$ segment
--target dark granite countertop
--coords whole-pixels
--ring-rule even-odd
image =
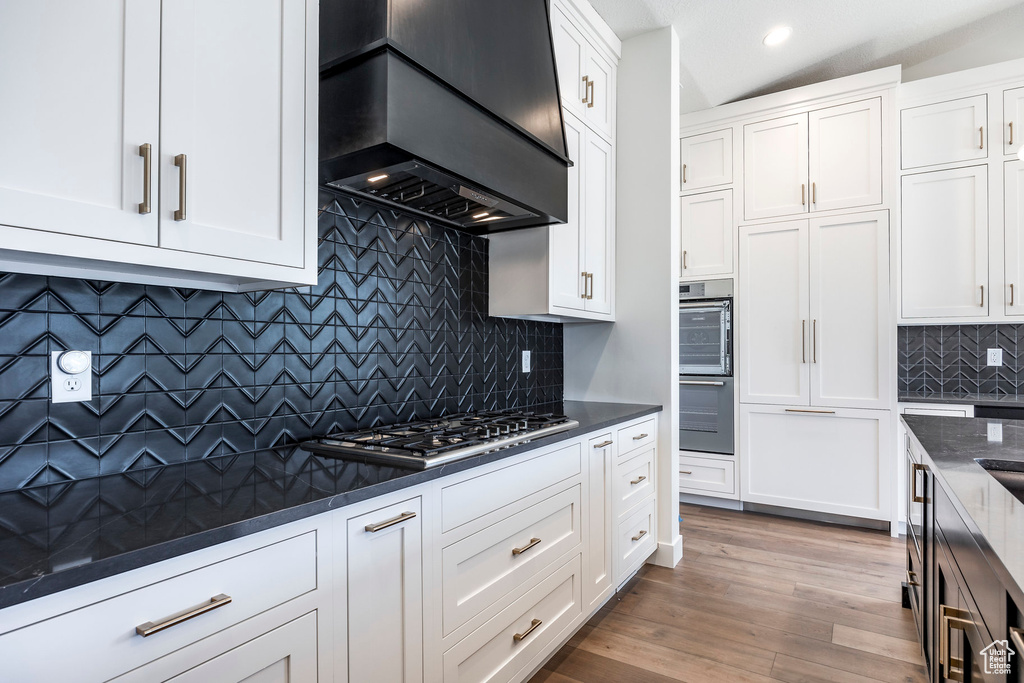
[[[952,404],[1000,407],[1024,407],[1024,396],[983,394],[963,394],[959,395],[949,394],[938,394],[934,393],[926,395],[922,394],[900,393],[898,397],[898,402],[917,403]]]
[[[1024,421],[992,419],[905,415],[902,418],[910,435],[930,457],[935,466],[935,476],[940,478],[955,505],[991,564],[1018,601],[1024,599],[1024,505],[977,463],[976,458],[1024,462]],[[989,424],[1001,424],[1001,440],[988,440]]]
[[[423,471],[416,471],[320,457],[294,447],[251,453],[228,455],[124,473],[0,493],[0,608],[6,607],[307,517],[575,437],[660,411],[661,406],[650,405],[565,401],[564,413],[581,424],[578,428],[501,451],[480,455]]]

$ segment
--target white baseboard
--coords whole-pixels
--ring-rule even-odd
[[[657,549],[648,562],[655,565],[669,568],[673,568],[682,560],[683,544],[681,535],[676,535],[672,543],[667,543],[659,542]]]
[[[743,509],[743,505],[741,501],[731,499],[680,493],[679,498],[680,503],[692,504],[707,507],[713,507],[738,511]]]

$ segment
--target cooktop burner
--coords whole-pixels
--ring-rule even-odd
[[[444,463],[500,449],[577,427],[579,423],[562,415],[517,411],[513,410],[470,413],[444,418],[381,427],[367,430],[334,434],[301,444],[302,448],[322,456],[365,461],[416,469],[424,469]]]

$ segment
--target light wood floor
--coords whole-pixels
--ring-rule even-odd
[[[601,611],[532,679],[531,683],[744,682],[922,682],[927,681],[910,611],[901,607],[900,585],[904,575],[904,541],[883,533],[754,514],[681,505],[684,559],[674,570],[649,566]]]

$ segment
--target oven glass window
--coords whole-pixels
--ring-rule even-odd
[[[692,387],[680,386],[679,432],[693,432],[716,433],[720,430],[719,407],[719,395],[720,391],[703,387]]]
[[[723,303],[699,307],[680,307],[679,316],[679,348],[680,372],[692,374],[708,373],[713,374],[728,374],[728,306]]]

